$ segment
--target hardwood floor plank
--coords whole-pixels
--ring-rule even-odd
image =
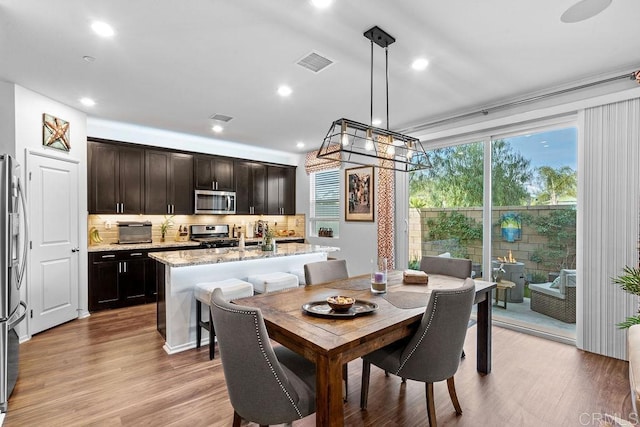
[[[6,427],[33,425],[60,426],[231,426],[234,413],[228,399],[219,354],[212,362],[208,358],[208,346],[168,356],[162,349],[163,341],[155,327],[155,304],[122,309],[99,312],[85,319],[76,320],[39,334],[20,346],[20,372],[18,382],[9,402],[9,409],[4,423]],[[435,402],[438,424],[442,426],[567,426],[596,425],[598,414],[609,413],[630,420],[631,405],[626,362],[580,351],[570,346],[494,327],[493,370],[490,375],[479,375],[475,368],[475,327],[469,330],[465,347],[467,358],[462,360],[455,381],[463,415],[457,416],[449,397],[446,382],[434,384]],[[346,426],[421,426],[427,423],[424,384],[412,381],[402,384],[399,378],[372,367],[368,411],[359,410],[361,360],[350,362],[350,394],[345,409]],[[315,426],[315,415],[294,423],[294,426]]]

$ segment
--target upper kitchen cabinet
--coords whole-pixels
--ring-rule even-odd
[[[274,215],[295,215],[295,185],[296,171],[295,167],[267,166],[267,214]]]
[[[209,190],[234,191],[234,164],[233,159],[204,155],[197,155],[194,157],[195,179],[195,188],[201,190]]]
[[[236,199],[236,214],[262,214],[266,213],[266,165],[254,162],[237,160],[234,164],[235,185]]]
[[[88,152],[90,169],[89,173],[88,208],[90,214],[138,214],[143,213],[144,167],[144,149],[120,144],[113,144],[89,141],[88,146]]]
[[[165,214],[190,215],[194,213],[193,170],[193,155],[164,151],[146,150],[145,155],[145,214]]]

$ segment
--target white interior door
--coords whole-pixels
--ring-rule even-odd
[[[28,157],[27,168],[30,231],[29,238],[31,245],[29,264],[29,285],[30,333],[34,334],[68,321],[77,317],[78,301],[79,262],[78,241],[79,208],[78,203],[78,162],[31,152]]]

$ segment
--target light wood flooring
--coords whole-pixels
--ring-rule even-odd
[[[155,328],[155,304],[98,312],[85,319],[75,320],[39,334],[20,346],[20,372],[18,382],[11,398],[4,426],[139,426],[231,426],[232,409],[227,396],[219,355],[212,361],[208,361],[208,347],[168,356],[162,349],[163,340]],[[448,396],[446,381],[435,385],[436,416],[440,426],[574,426],[597,425],[601,413],[609,413],[630,420],[631,405],[626,362],[579,351],[573,347],[496,327],[493,328],[493,372],[485,377],[475,370],[475,326],[469,329],[465,347],[467,358],[462,361],[455,380],[464,415],[456,416]],[[349,400],[345,406],[346,426],[421,426],[427,423],[424,384],[410,381],[404,385],[394,376],[385,377],[383,372],[372,366],[368,411],[359,410],[361,361],[350,362]],[[315,420],[313,414],[293,426],[314,426]]]

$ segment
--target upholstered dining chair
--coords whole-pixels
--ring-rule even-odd
[[[361,408],[366,410],[367,404],[371,364],[399,376],[413,380],[425,382],[427,411],[430,426],[436,426],[433,384],[446,379],[451,400],[458,415],[463,414],[455,390],[454,375],[457,371],[475,294],[475,284],[472,278],[467,278],[461,288],[451,289],[433,290],[419,327],[411,337],[391,344],[363,357],[361,397]]]
[[[472,267],[472,261],[468,259],[458,258],[451,258],[436,256],[423,256],[420,263],[420,269],[428,274],[434,274],[445,275],[463,279],[471,277]]]
[[[336,280],[345,279],[349,277],[347,267],[346,260],[329,260],[310,263],[304,265],[304,269],[305,281],[307,285],[312,285],[330,282]]]
[[[222,365],[229,397],[234,410],[233,427],[239,427],[242,419],[263,425],[289,423],[315,412],[315,364],[282,346],[272,347],[260,310],[226,302],[220,289],[215,289],[212,294],[210,307],[217,336]]]
[[[325,260],[327,261],[322,261],[304,264],[304,269],[305,281],[307,286],[330,282],[335,280],[346,279],[349,277],[347,267],[346,260]],[[344,394],[344,401],[347,402],[348,390],[348,364],[343,364]]]

